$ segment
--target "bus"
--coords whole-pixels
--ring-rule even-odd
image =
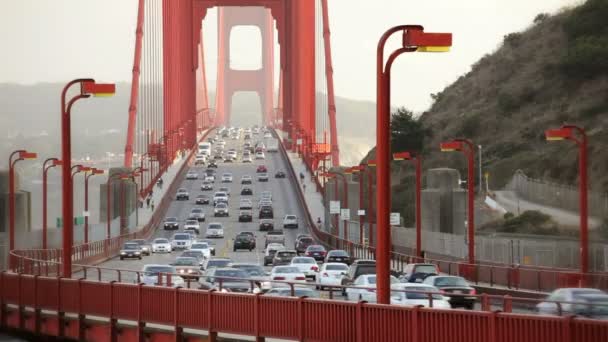
[[[201,154],[208,156],[210,156],[211,152],[211,143],[207,142],[200,142],[198,146],[198,153]]]

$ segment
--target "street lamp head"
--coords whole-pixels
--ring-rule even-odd
[[[93,81],[82,82],[82,90],[81,90],[84,95],[91,95],[95,97],[112,97],[115,93],[115,84],[109,84],[97,83]]]
[[[413,159],[411,154],[409,153],[411,152],[401,152],[397,153],[393,153],[393,160],[399,161],[402,160],[409,160]]]
[[[103,174],[106,172],[102,169],[95,169],[97,168],[93,169],[93,171],[92,171],[94,175],[98,175]]]
[[[572,128],[568,127],[560,127],[562,128],[554,129],[550,129],[545,131],[545,136],[547,141],[557,141],[566,139],[570,139],[573,135]]]
[[[367,165],[369,167],[375,167],[377,165],[377,161],[374,159],[372,160],[368,160]]]
[[[415,27],[404,30],[403,39],[403,48],[417,48],[417,52],[448,52],[452,44],[452,33],[428,33],[424,32],[422,26]]]
[[[454,141],[447,142],[443,142],[440,144],[440,148],[442,152],[446,152],[461,151],[462,149],[462,143],[463,142],[454,140]]]
[[[37,158],[37,153],[25,151],[23,151],[19,153],[19,159],[28,160],[33,160]]]
[[[80,173],[81,172],[83,172],[87,173],[92,171],[94,169],[90,167],[83,167],[85,166],[79,168]]]
[[[52,166],[59,166],[63,165],[63,162],[62,161],[58,159],[54,159],[52,162]]]

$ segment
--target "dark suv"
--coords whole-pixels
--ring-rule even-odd
[[[233,246],[233,251],[236,251],[240,249],[246,249],[250,251],[252,251],[255,247],[255,238],[253,238],[249,235],[245,234],[240,234],[235,237],[235,238]]]
[[[271,206],[263,206],[260,208],[259,215],[259,219],[273,219],[274,217],[273,210]]]
[[[284,265],[289,265],[294,257],[298,256],[297,255],[296,251],[290,250],[284,250],[280,251],[277,251],[274,256],[272,264],[273,266]]]
[[[357,260],[352,263],[347,274],[342,278],[341,285],[346,286],[352,285],[355,280],[361,275],[368,274],[376,274],[376,260]],[[346,288],[342,288],[342,294],[346,297]]]
[[[302,254],[306,252],[306,250],[309,246],[314,244],[314,241],[312,237],[305,236],[298,239],[296,243],[295,248],[298,254]]]

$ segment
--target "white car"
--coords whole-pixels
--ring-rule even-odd
[[[348,265],[341,263],[324,263],[318,273],[317,281],[320,285],[321,289],[323,289],[323,286],[338,286],[342,285],[342,278],[348,273],[349,269]]]
[[[231,183],[233,181],[233,177],[232,173],[225,173],[222,175],[221,182],[224,183]]]
[[[228,195],[224,192],[219,191],[215,193],[213,199],[214,206],[215,206],[220,203],[227,203],[228,201]]]
[[[151,264],[147,264],[142,268],[141,273],[140,280],[143,284],[148,285],[156,285],[178,287],[184,287],[185,285],[183,278],[178,275],[174,267],[169,265]],[[167,278],[167,274],[171,274],[171,284],[168,285]],[[159,280],[159,275],[161,276]]]
[[[288,214],[287,216],[286,214],[283,220],[283,227],[286,228],[298,228],[298,219],[296,215],[292,215]]]
[[[314,258],[310,257],[296,257],[291,260],[291,265],[296,267],[303,273],[304,273],[307,278],[312,278],[313,281],[317,279],[317,275],[319,270],[317,263]]]
[[[269,178],[268,173],[259,173],[257,177],[258,181],[261,182],[268,182],[269,180]]]
[[[206,259],[210,258],[211,256],[211,250],[208,243],[204,242],[195,242],[191,245],[190,250],[193,251],[200,251]]]
[[[536,305],[536,309],[540,314],[558,315],[558,308],[556,302],[579,302],[582,304],[561,304],[563,314],[574,314],[586,316],[593,316],[593,318],[605,318],[608,313],[608,306],[603,306],[608,304],[608,294],[602,290],[591,288],[562,288],[554,290],[545,300],[547,300]],[[586,305],[587,303],[592,304],[603,304],[605,305],[592,306]]]
[[[265,159],[265,157],[264,153],[260,151],[261,152],[256,152],[255,155],[255,159],[257,160],[261,160]]]
[[[304,273],[300,271],[298,267],[292,266],[274,266],[269,275],[269,281],[262,283],[262,290],[268,290],[274,287],[282,287],[289,286],[285,283],[270,282],[273,280],[278,281],[283,281],[296,282],[306,284],[306,277]]]
[[[193,171],[189,171],[186,176],[186,179],[189,180],[194,180],[198,179],[198,173]]]
[[[442,309],[451,309],[451,306],[447,298],[439,294],[440,290],[433,286],[427,284],[413,283],[400,283],[396,284],[391,284],[391,297],[390,301],[392,305],[416,306],[430,307],[430,301],[429,296],[432,296],[432,307]],[[395,290],[405,290],[418,291],[416,292],[411,292],[393,291]],[[437,294],[429,295],[423,292],[433,292]]]
[[[249,175],[244,175],[241,179],[241,184],[252,184],[253,180],[253,178]]]
[[[223,224],[217,222],[213,222],[209,224],[207,228],[206,235],[207,238],[223,238],[224,236]]]
[[[272,138],[272,134],[269,132],[264,133],[264,136],[263,136],[265,139]]]
[[[214,217],[218,217],[220,216],[225,217],[223,216],[228,217],[229,215],[229,209],[227,204],[223,202],[221,202],[217,204],[214,209]]]
[[[237,152],[233,150],[231,150],[227,152],[227,156],[233,159],[236,159],[237,157]]]
[[[188,233],[175,233],[172,238],[171,242],[171,246],[172,250],[181,249],[189,249],[191,245],[192,241],[192,236]]]
[[[207,175],[204,179],[203,183],[214,183],[215,181],[215,176],[213,175]]]
[[[266,198],[270,200],[272,200],[272,195],[271,191],[265,190],[267,191],[262,191],[260,195],[260,197],[261,199]]]
[[[200,230],[200,224],[198,220],[187,220],[184,225],[184,230],[191,230],[195,231],[196,234],[199,234]]]
[[[171,253],[172,249],[171,244],[169,240],[164,238],[158,238],[152,241],[152,253]]]
[[[376,290],[372,290],[376,288],[376,274],[364,274],[357,277],[352,285],[353,287],[346,288],[346,293],[348,301],[361,301],[361,300],[373,303],[377,302],[376,301]],[[398,279],[394,276],[390,276],[391,285],[400,283]]]
[[[227,197],[230,197],[230,191],[229,187],[220,187],[218,190],[218,192],[222,192],[226,194]]]
[[[252,163],[253,161],[250,155],[244,155],[242,158],[242,162],[245,163]]]
[[[251,210],[253,209],[253,205],[251,201],[252,200],[245,199],[241,199],[239,205],[239,210]]]
[[[202,154],[198,154],[195,158],[195,165],[203,165],[205,164],[207,159],[206,156]]]

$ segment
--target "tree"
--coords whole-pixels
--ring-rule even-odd
[[[431,133],[424,127],[420,121],[413,117],[413,113],[405,108],[397,108],[397,112],[392,114],[391,123],[391,143],[393,152],[406,151],[421,151],[424,145],[424,139]]]

